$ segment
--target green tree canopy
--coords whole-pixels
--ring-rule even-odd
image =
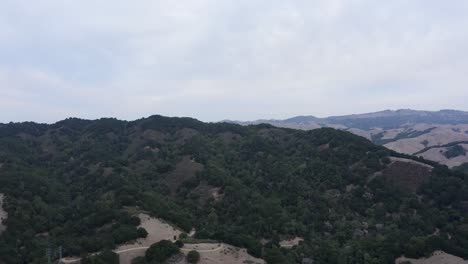
[[[190,251],[187,255],[187,260],[188,262],[193,264],[198,263],[200,259],[200,255],[198,251],[194,250]]]
[[[150,248],[146,251],[145,255],[145,259],[149,262],[151,263],[156,262],[162,262],[166,260],[173,255],[179,253],[179,248],[175,244],[170,241],[166,240],[162,240],[162,241],[156,243],[150,246]]]

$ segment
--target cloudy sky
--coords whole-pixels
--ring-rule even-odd
[[[385,1],[363,0],[211,0],[159,1],[155,0],[0,0],[0,122],[32,120],[43,122],[52,122],[71,116],[86,118],[113,117],[130,120],[154,114],[173,116],[190,116],[206,121],[216,121],[224,119],[248,120],[260,118],[280,118],[307,114],[321,116],[368,112],[386,109],[410,108],[429,110],[448,109],[468,110],[468,0],[399,0]]]

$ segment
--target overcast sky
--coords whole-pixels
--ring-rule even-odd
[[[192,0],[178,1],[136,0],[0,0],[0,122],[32,120],[42,122],[52,122],[71,116],[86,118],[113,117],[130,120],[155,114],[174,116],[190,116],[206,121],[216,121],[224,119],[249,120],[261,118],[283,118],[298,115],[324,116],[366,112],[388,109],[408,108],[429,110],[450,109],[468,110],[468,0],[393,0],[389,1],[361,0]]]

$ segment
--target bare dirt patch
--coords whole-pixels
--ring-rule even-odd
[[[196,173],[203,170],[203,165],[192,160],[190,156],[184,156],[181,161],[176,164],[175,170],[169,173],[166,177],[167,182],[172,194],[174,194],[181,185],[186,181],[196,176]]]
[[[279,242],[280,246],[280,247],[287,248],[289,248],[288,249],[293,247],[299,245],[300,242],[304,241],[304,239],[299,237],[295,237],[294,239],[284,240]]]
[[[321,152],[329,149],[330,148],[330,144],[328,143],[326,144],[320,145],[318,148],[319,151]]]
[[[398,162],[396,161],[403,162],[404,162],[418,165],[424,167],[428,168],[428,169],[432,170],[433,168],[432,166],[424,163],[409,159],[400,158],[396,157],[390,157],[390,160],[393,162]]]
[[[220,201],[224,196],[224,195],[221,190],[221,188],[217,187],[216,188],[212,188],[210,191],[213,198],[216,202]]]
[[[355,128],[350,128],[345,131],[347,131],[354,134],[365,138],[369,140],[373,139],[372,138],[372,133],[369,131],[367,131]]]
[[[137,216],[142,220],[140,227],[145,228],[148,232],[147,238],[137,240],[131,243],[119,246],[115,251],[119,256],[120,264],[130,264],[133,259],[137,257],[144,256],[146,251],[151,245],[164,239],[174,241],[174,236],[178,237],[182,233],[169,224],[157,218],[153,218],[146,214],[141,213]],[[180,251],[185,255],[192,250],[197,250],[200,254],[200,260],[199,264],[265,264],[264,260],[253,257],[247,253],[246,249],[239,248],[223,243],[200,243],[190,244],[186,243]],[[185,257],[178,257],[169,262],[173,264],[187,264]],[[66,264],[74,263],[79,263],[80,258],[76,257],[70,257],[62,260]]]
[[[381,176],[385,178],[385,180],[401,189],[413,192],[417,191],[421,185],[429,181],[432,174],[432,168],[431,166],[414,161],[405,159],[401,159],[393,158],[392,163],[385,169],[381,172]]]
[[[192,192],[198,196],[198,200],[201,205],[205,205],[209,199],[214,199],[216,202],[221,195],[217,192],[221,189],[215,187],[208,184],[204,181],[202,181]]]
[[[200,260],[199,264],[247,264],[245,263],[254,264],[265,264],[264,260],[253,257],[247,253],[246,249],[239,248],[223,243],[219,244],[205,243],[199,244],[187,244],[180,250],[185,254],[192,250],[197,250],[200,254]],[[178,264],[186,263],[182,261],[177,263]]]
[[[418,154],[426,159],[435,161],[446,165],[451,168],[462,165],[463,164],[468,162],[468,155],[462,155],[452,158],[448,159],[444,154],[448,149],[447,147],[439,147],[435,148],[432,148],[420,154]],[[466,150],[468,150],[468,144],[458,144],[461,146]]]
[[[422,150],[427,147],[434,146],[445,145],[452,142],[464,141],[468,141],[468,134],[464,133],[468,126],[466,125],[436,125],[431,126],[424,124],[419,124],[407,129],[406,131],[419,131],[422,129],[427,129],[427,127],[436,127],[429,132],[413,138],[406,138],[385,144],[385,147],[402,153],[411,154],[418,152]],[[422,144],[423,141],[426,144]]]
[[[218,135],[218,138],[220,138],[224,144],[228,145],[232,143],[241,138],[243,137],[238,134],[230,132],[225,132]]]
[[[148,232],[148,237],[144,239],[139,239],[133,243],[120,246],[114,251],[119,254],[121,264],[130,264],[132,259],[140,256],[144,256],[147,248],[151,245],[164,239],[174,241],[174,236],[178,237],[181,233],[181,232],[162,220],[156,218],[152,218],[145,214],[138,214],[143,223],[139,226],[145,228]],[[194,244],[185,244],[181,251],[183,254],[187,254],[192,250],[197,250],[200,254],[200,264],[243,264],[247,263],[256,264],[265,264],[263,260],[250,256],[245,249],[238,248],[224,243],[198,243]],[[185,258],[179,258],[179,260],[173,263],[186,264]]]
[[[142,134],[143,139],[147,140],[151,140],[160,143],[164,143],[167,137],[165,134],[159,131],[153,130],[145,130]]]
[[[130,264],[133,259],[137,257],[144,256],[147,249],[153,244],[158,242],[162,240],[167,240],[174,241],[174,237],[178,238],[182,232],[178,230],[169,224],[160,219],[151,217],[149,215],[142,213],[138,214],[138,216],[141,220],[139,227],[145,228],[149,235],[145,238],[140,238],[135,241],[122,245],[118,247],[113,251],[119,255],[120,263],[123,264]],[[69,257],[62,260],[65,263],[79,263],[80,258],[76,257]]]
[[[3,220],[7,219],[8,215],[8,213],[3,209],[4,197],[5,197],[3,193],[2,195],[0,192],[0,234],[4,232],[6,230],[6,226],[3,224]]]
[[[383,134],[382,139],[384,140],[389,139],[393,139],[397,137],[398,135],[399,134],[405,131],[405,129],[403,128],[398,128],[396,129],[392,129],[386,130],[382,132]]]
[[[416,259],[412,259],[403,257],[401,257],[395,260],[395,264],[397,264],[401,263],[405,261],[408,261],[413,264],[468,264],[468,261],[462,259],[462,258],[451,255],[441,251],[437,251],[433,253],[431,257],[427,258]]]
[[[140,238],[133,242],[120,246],[114,251],[119,254],[120,262],[122,264],[130,264],[132,259],[140,256],[144,256],[146,251],[149,246],[162,240],[167,240],[174,241],[174,237],[178,238],[182,232],[178,230],[169,224],[160,219],[154,218],[146,214],[141,213],[137,216],[141,219],[140,227],[145,228],[149,235],[145,238]]]
[[[175,137],[178,138],[178,142],[182,143],[187,141],[200,133],[196,130],[191,128],[182,128],[176,132]]]
[[[119,246],[116,250],[118,251],[127,249],[134,248],[149,246],[153,244],[162,240],[167,240],[174,241],[174,237],[178,238],[182,232],[169,224],[160,219],[151,217],[146,214],[141,213],[137,216],[141,219],[140,227],[145,228],[149,235],[145,238],[140,238],[132,243]]]

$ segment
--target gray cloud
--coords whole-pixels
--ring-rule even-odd
[[[447,2],[427,0],[377,2],[368,0],[287,1],[271,0],[197,0],[180,2],[145,0],[135,2],[102,0],[98,1],[44,0],[36,1],[6,0],[0,11],[0,121],[31,120],[50,122],[70,116],[89,118],[108,116],[131,119],[154,114],[177,116],[192,116],[203,120],[277,118],[301,114],[330,115],[371,111],[392,108],[438,109],[445,108],[468,109],[464,100],[468,95],[466,70],[468,66],[468,16],[468,2],[461,0]]]

